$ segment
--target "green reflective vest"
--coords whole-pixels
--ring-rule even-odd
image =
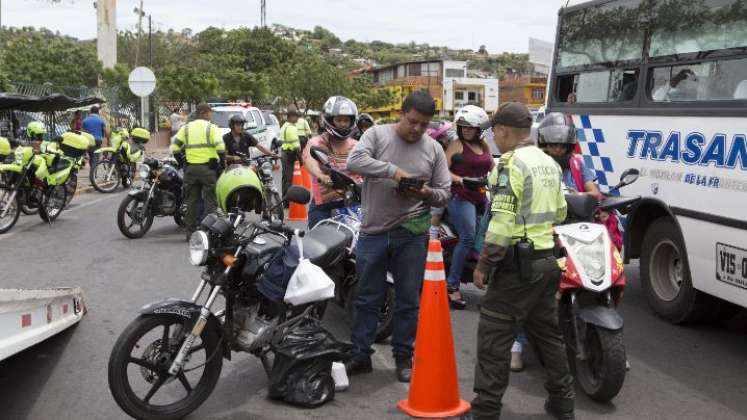
[[[553,234],[553,225],[565,220],[567,209],[561,181],[562,173],[559,165],[549,156],[534,145],[518,148],[501,156],[499,164],[490,174],[489,181],[492,187],[491,213],[492,217],[485,238],[485,242],[506,247],[515,243],[526,234],[538,250],[552,249],[554,245]]]
[[[219,128],[215,125],[206,120],[198,119],[183,126],[179,130],[170,146],[170,150],[175,154],[184,151],[187,163],[194,164],[204,164],[213,159],[218,159],[218,153],[224,153],[225,147]]]
[[[312,136],[312,132],[310,127],[307,121],[303,118],[299,118],[295,125],[297,129],[298,136],[300,137],[304,137],[309,138]]]
[[[281,148],[282,150],[289,151],[296,150],[300,149],[300,139],[297,127],[293,124],[286,122],[282,127],[280,132]]]

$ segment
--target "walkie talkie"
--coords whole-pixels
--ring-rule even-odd
[[[533,272],[532,265],[534,258],[534,253],[535,249],[533,241],[528,238],[525,219],[523,215],[522,218],[524,225],[524,234],[515,245],[516,257],[520,275],[520,278],[524,281],[531,281],[533,277]]]

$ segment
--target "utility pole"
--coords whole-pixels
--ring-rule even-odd
[[[152,43],[152,21],[150,13],[148,16],[148,27],[149,31],[148,35],[149,55],[149,65],[152,69],[153,64]]]
[[[261,27],[265,28],[267,26],[266,15],[266,0],[261,0]]]
[[[139,64],[140,43],[142,36],[142,18],[144,14],[143,9],[143,0],[140,0],[140,4],[139,8],[136,8],[134,12],[138,14],[138,36],[136,53],[135,66],[136,68]]]

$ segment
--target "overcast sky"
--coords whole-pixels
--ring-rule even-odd
[[[307,29],[320,25],[332,31],[344,41],[351,38],[363,41],[379,40],[394,43],[411,41],[455,48],[477,49],[483,43],[490,52],[527,52],[529,36],[553,42],[558,8],[566,4],[566,0],[532,0],[528,1],[480,0],[267,0],[267,19],[270,24],[277,23],[293,27]],[[190,28],[196,32],[210,26],[233,28],[242,26],[253,27],[260,23],[260,0],[144,0],[144,9],[153,16],[154,27],[162,30]],[[91,39],[96,37],[96,18],[92,0],[60,0],[56,4],[49,0],[0,0],[2,11],[2,25],[18,27],[25,26],[43,27],[82,39]],[[135,29],[137,18],[133,10],[140,0],[117,0],[117,21],[119,29]]]

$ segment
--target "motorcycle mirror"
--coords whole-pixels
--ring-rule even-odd
[[[461,164],[464,162],[464,158],[463,154],[459,153],[455,154],[454,154],[451,159],[452,166],[457,164]]]
[[[324,165],[328,165],[329,163],[329,158],[327,152],[317,146],[312,146],[310,150],[310,154],[311,154],[313,158]]]
[[[640,173],[638,169],[632,168],[628,168],[630,169],[625,170],[621,175],[619,184],[613,188],[615,190],[633,183],[639,178]]]
[[[306,188],[298,186],[291,186],[286,193],[284,199],[286,201],[299,204],[306,204],[310,202],[311,198],[310,192]]]

